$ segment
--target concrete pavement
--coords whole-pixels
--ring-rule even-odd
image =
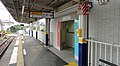
[[[25,60],[25,66],[62,66],[68,64],[62,60],[54,54],[51,52],[46,48],[37,40],[32,37],[24,37],[23,41],[24,39],[23,47],[26,51],[26,54],[24,58]]]

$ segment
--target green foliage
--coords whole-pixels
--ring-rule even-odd
[[[5,32],[5,30],[1,30],[0,33],[3,34],[9,34],[11,32],[6,30]]]
[[[5,34],[5,31],[3,30],[1,30],[0,33]]]
[[[17,25],[13,25],[15,26],[10,27],[10,31],[13,32],[17,32],[19,30],[23,30],[24,28],[24,26]]]

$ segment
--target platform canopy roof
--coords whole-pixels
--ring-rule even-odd
[[[54,12],[54,8],[55,9],[71,1],[74,1],[72,0],[1,0],[5,6],[14,18],[15,20],[19,22],[30,23],[34,21],[36,19],[30,18],[29,17],[29,12],[32,11],[39,11],[50,12]],[[24,13],[22,15],[22,9],[23,11],[24,9]],[[23,4],[25,7],[23,10]],[[21,20],[22,17],[22,22]],[[73,0],[75,1],[77,0]]]

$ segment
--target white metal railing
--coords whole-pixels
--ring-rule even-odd
[[[119,51],[120,51],[119,48],[120,48],[120,45],[117,45],[117,44],[111,44],[111,43],[99,42],[100,41],[88,40],[88,66],[99,66],[99,65],[106,66],[106,64],[103,64],[103,63],[99,62],[99,59],[104,59],[104,60],[107,60],[109,62],[113,63],[113,55],[116,55],[116,58],[114,58],[116,61],[115,61],[116,63],[113,64],[119,65],[119,60],[120,58],[119,58]],[[110,56],[109,56],[109,60],[107,60],[107,51],[110,51],[110,53],[109,54]],[[116,53],[113,53],[115,49],[116,50]],[[108,46],[110,49],[107,49]],[[101,51],[104,50],[104,52]],[[101,47],[104,46],[104,47]],[[105,54],[103,55],[103,54]],[[104,57],[103,57],[104,56]]]

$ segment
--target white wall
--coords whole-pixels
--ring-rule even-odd
[[[58,8],[58,11],[60,11],[69,7],[74,5],[76,3],[72,1],[69,2],[63,5]]]
[[[96,2],[93,3],[93,7],[90,13],[90,27],[89,25],[90,29],[90,36],[94,38],[96,40],[102,41],[106,42],[119,44],[120,40],[119,41],[120,35],[120,3],[119,5],[120,1],[120,0],[110,0],[110,1],[107,5],[103,6],[99,6]]]
[[[58,49],[57,44],[57,23],[58,21],[54,19],[55,20],[51,20],[50,25],[50,32],[54,33],[53,34],[53,46]]]
[[[110,1],[107,5],[101,6],[98,5],[97,0],[95,0],[97,1],[93,0],[93,7],[90,13],[90,17],[89,21],[91,22],[89,22],[90,26],[89,24],[90,31],[89,33],[91,37],[95,40],[101,41],[104,42],[116,44],[120,45],[120,0],[110,0]],[[116,63],[116,49],[113,49],[113,63]],[[107,59],[109,62],[110,58],[110,49],[108,45],[107,47]],[[104,48],[105,46],[102,45],[102,57],[104,60],[104,54],[105,56],[104,51],[105,53]],[[119,56],[119,62],[120,60],[120,54]],[[98,53],[99,56],[99,53],[98,51]],[[119,64],[120,66],[120,61]],[[99,50],[99,48],[97,49]],[[98,61],[97,62],[98,64]],[[97,57],[100,58],[98,57],[100,56]]]
[[[39,40],[45,44],[45,38],[46,40],[45,33],[45,32],[38,31],[38,40]]]
[[[36,38],[36,30],[33,30],[33,37]]]
[[[50,32],[50,45],[54,46],[53,45],[53,32]]]

